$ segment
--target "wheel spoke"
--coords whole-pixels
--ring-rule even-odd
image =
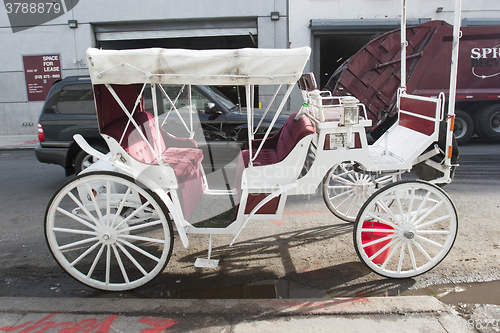
[[[74,267],[74,265],[75,265],[89,254],[96,248],[102,243],[99,242],[97,242],[86,251],[85,252],[72,262],[71,261],[70,266]]]
[[[349,199],[352,198],[354,194],[353,191],[348,191],[350,192],[349,196],[345,199],[338,205],[337,204],[337,208],[339,208],[344,205],[344,203],[348,202]]]
[[[145,270],[135,259],[129,252],[128,250],[119,243],[116,243],[116,244],[121,250],[129,259],[141,272],[145,277],[148,273]]]
[[[413,270],[415,271],[417,270],[417,266],[415,258],[411,244],[411,242],[408,242],[407,245],[409,251],[409,255],[412,263]]]
[[[335,177],[337,178],[332,178],[333,181],[346,185],[350,187],[354,184],[355,181],[354,180],[350,181],[351,180],[341,177]]]
[[[381,223],[385,224],[393,228],[393,229],[397,229],[397,226],[391,222],[388,221],[379,216],[374,214],[375,213],[370,212],[367,214],[369,218],[372,218],[376,220]]]
[[[413,239],[412,238],[412,242],[423,255],[427,258],[428,262],[432,261],[432,259],[422,246],[417,242]]]
[[[153,255],[149,253],[129,242],[122,239],[121,238],[120,242],[129,247],[140,253],[145,256],[159,263],[160,259]]]
[[[423,208],[427,202],[431,194],[431,193],[429,190],[427,193],[420,204],[419,207],[416,212],[415,212],[413,217],[410,223],[413,224],[420,214]]]
[[[157,225],[162,223],[161,220],[156,220],[158,221],[154,221],[147,223],[138,225],[131,227],[126,228],[124,229],[118,230],[119,233],[123,233],[131,231],[145,228]]]
[[[347,164],[342,163],[340,166],[340,168],[345,172],[340,175],[342,178],[345,175],[347,175],[347,177],[351,178],[354,183],[355,181],[355,179],[352,174],[356,172],[353,170],[347,170],[346,165]]]
[[[406,243],[407,242],[402,242],[402,245],[400,253],[399,261],[397,271],[399,273],[401,273],[402,266],[404,258]]]
[[[447,219],[451,218],[451,215],[445,215],[443,216],[438,218],[431,221],[427,222],[423,224],[420,224],[416,226],[416,229],[420,229],[431,225],[442,221]]]
[[[363,228],[362,227],[361,232],[366,232],[371,233],[375,232],[388,233],[396,233],[397,231],[393,229],[377,229],[367,228]]]
[[[150,201],[147,201],[147,202],[138,208],[132,213],[123,220],[116,226],[113,228],[117,231],[119,227],[125,223],[128,223],[134,216],[140,212],[149,205],[150,205]]]
[[[352,187],[352,185],[332,185],[328,186],[328,189],[331,190],[338,190],[351,189]]]
[[[91,242],[99,240],[98,239],[97,237],[93,237],[91,238],[90,238],[72,243],[62,246],[58,247],[58,250],[62,251],[63,250],[81,245]]]
[[[131,188],[129,187],[128,187],[126,192],[120,203],[119,207],[117,211],[118,213],[115,215],[113,220],[111,224],[111,227],[114,227],[115,224],[119,215],[122,211],[124,207],[124,205],[128,197],[128,196],[131,192]]]
[[[411,214],[413,209],[413,205],[415,196],[415,188],[412,188],[411,191],[410,197],[410,201],[408,207],[408,215],[405,221],[408,222],[411,220]]]
[[[445,248],[444,247],[444,246],[438,243],[421,236],[417,235],[416,234],[416,238],[425,242],[441,249]]]
[[[370,246],[386,241],[395,237],[395,235],[388,235],[390,236],[383,237],[368,243],[363,244],[363,248]]]
[[[88,182],[85,184],[89,195],[90,195],[94,208],[98,216],[100,225],[103,226],[104,224],[102,214],[99,207],[98,206],[96,198],[93,191],[90,187],[89,183]]]
[[[349,206],[345,214],[348,215],[351,210],[353,206],[356,201],[357,197],[355,195],[354,197],[351,201]]]
[[[98,253],[97,253],[92,265],[87,274],[87,278],[90,278],[93,273],[98,262],[102,255],[103,251],[105,247],[105,244],[102,244],[102,245]]]
[[[330,200],[330,201],[346,195],[351,194],[355,191],[353,190],[348,190],[350,191],[346,191],[339,194],[334,197],[329,198]],[[340,206],[339,204],[337,207]],[[347,196],[350,197],[350,196],[351,195]]]
[[[414,226],[417,226],[425,219],[431,214],[438,208],[440,207],[443,202],[441,201],[436,204],[428,211],[417,220],[414,224]]]
[[[401,222],[405,220],[404,219],[405,214],[404,214],[402,205],[400,196],[399,195],[399,191],[395,191],[394,194],[396,201],[396,203],[399,213],[401,217]],[[397,221],[397,219],[394,220]]]
[[[165,244],[165,240],[139,236],[133,235],[121,234],[120,236],[121,238],[125,238],[135,240],[147,242],[151,242],[156,243]]]
[[[381,267],[381,269],[385,269],[386,266],[390,261],[401,244],[402,243],[404,242],[400,241],[398,242],[397,242],[395,246],[391,249],[389,254],[385,261],[384,262]]]
[[[382,210],[386,212],[386,213],[390,215],[390,217],[395,221],[396,225],[398,220],[395,215],[392,211],[387,205],[386,203],[381,200],[378,200],[375,204],[375,206],[378,205],[382,208]]]
[[[433,234],[437,235],[442,234],[451,234],[451,231],[447,230],[417,230],[417,234]]]
[[[53,231],[58,232],[68,233],[75,234],[80,234],[85,235],[96,236],[96,232],[89,231],[76,229],[60,228],[53,228]]]
[[[111,256],[110,245],[106,245],[106,264],[105,277],[105,281],[106,285],[109,285],[110,279],[111,261]]]
[[[395,243],[397,240],[398,239],[393,239],[392,241],[387,244],[374,254],[368,259],[371,261],[373,261],[374,258],[376,258],[382,253]]]
[[[96,226],[95,226],[91,224],[79,217],[63,209],[64,208],[57,207],[57,211],[65,215],[70,218],[71,218],[80,223],[86,226],[90,229],[97,230]]]
[[[95,218],[81,202],[70,192],[68,192],[68,195],[89,218],[93,221],[95,225],[99,225],[98,221]]]
[[[115,245],[113,243],[112,247],[113,251],[119,266],[122,273],[122,275],[125,281],[125,283],[129,284],[130,282],[130,281],[124,267],[123,263]]]

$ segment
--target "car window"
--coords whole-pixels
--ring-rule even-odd
[[[181,114],[189,114],[189,108],[188,89],[186,85],[181,92],[182,85],[162,85],[165,91],[169,96],[173,103],[175,101],[175,106]],[[202,114],[205,113],[205,106],[209,103],[213,103],[192,85],[191,98],[193,109],[193,113],[198,113]],[[165,112],[168,112],[172,107],[170,103],[167,98],[163,95],[163,104]]]
[[[62,114],[96,114],[95,108],[94,101],[91,84],[86,82],[85,84],[80,84],[70,85],[66,86],[61,89],[57,103],[57,110]]]

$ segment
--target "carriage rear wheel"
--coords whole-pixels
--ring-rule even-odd
[[[323,180],[323,197],[326,205],[333,214],[344,221],[354,223],[359,210],[370,196],[377,189],[400,179],[400,174],[382,174],[376,175],[371,173],[356,171],[355,166],[353,162],[343,162],[333,166],[326,175]]]
[[[354,243],[358,256],[371,270],[380,275],[392,278],[407,278],[425,273],[440,263],[450,251],[453,245],[457,234],[458,224],[456,210],[449,196],[440,188],[432,184],[422,181],[402,181],[387,186],[374,193],[362,207],[356,219],[354,231]]]
[[[77,280],[91,287],[104,290],[127,290],[139,287],[152,279],[164,269],[170,257],[173,246],[173,233],[172,224],[164,205],[153,192],[140,186],[132,178],[112,172],[92,172],[77,177],[67,182],[58,190],[49,203],[45,217],[45,236],[51,252],[61,267]]]

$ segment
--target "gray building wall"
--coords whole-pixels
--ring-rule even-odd
[[[95,45],[94,26],[124,22],[131,24],[149,22],[159,24],[163,22],[180,21],[202,22],[208,18],[223,20],[229,18],[255,19],[257,23],[258,46],[262,48],[287,48],[287,0],[231,0],[193,0],[181,2],[170,0],[129,1],[117,0],[100,1],[94,0],[80,0],[76,6],[63,15],[47,23],[13,34],[6,11],[0,11],[0,39],[2,43],[0,50],[0,124],[0,135],[34,134],[43,102],[28,102],[23,64],[23,55],[60,54],[62,73],[63,78],[70,75],[88,75],[84,54],[86,49]],[[264,104],[270,92],[262,88],[260,98]],[[78,27],[72,30],[68,25],[68,20],[78,20]],[[270,16],[271,12],[280,12],[280,20],[271,20]]]
[[[185,22],[198,23],[208,22],[206,26],[215,20],[255,20],[258,37],[258,48],[279,48],[309,46],[313,48],[311,60],[305,70],[318,72],[319,52],[316,35],[311,29],[311,20],[346,20],[353,21],[388,20],[397,21],[400,16],[400,0],[251,0],[191,0],[182,2],[170,0],[129,1],[125,0],[80,0],[76,6],[63,15],[45,24],[16,33],[12,32],[6,11],[0,11],[0,38],[2,44],[0,54],[0,135],[8,135],[36,133],[36,124],[43,102],[28,102],[22,60],[22,55],[60,54],[62,71],[63,76],[88,74],[84,57],[85,50],[96,43],[94,27],[108,26],[120,23],[134,27],[149,23],[157,25]],[[408,6],[408,19],[441,19],[452,23],[454,0],[410,0]],[[462,17],[470,20],[477,19],[500,18],[500,1],[482,0],[463,0],[463,12]],[[302,102],[299,92],[295,91],[287,108],[291,111],[297,110]],[[259,92],[259,100],[264,107],[270,98],[272,88],[262,88]],[[68,25],[68,20],[78,20],[78,28],[72,30]],[[271,20],[270,16],[271,12],[280,12],[280,20]],[[198,30],[189,30],[189,24],[185,24],[188,30],[182,32],[201,34]],[[437,7],[443,7],[443,11],[437,12]]]

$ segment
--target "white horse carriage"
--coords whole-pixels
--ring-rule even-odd
[[[99,161],[60,188],[49,203],[45,218],[46,236],[51,252],[65,271],[84,284],[103,290],[128,290],[143,285],[163,271],[172,253],[175,229],[182,244],[188,248],[190,234],[207,234],[209,239],[208,259],[196,259],[195,266],[216,268],[218,261],[210,258],[212,234],[234,235],[231,245],[250,221],[261,219],[281,220],[287,196],[313,194],[322,183],[325,200],[335,215],[354,223],[354,245],[359,257],[371,270],[386,277],[403,278],[419,275],[435,267],[450,252],[457,233],[457,215],[453,203],[443,190],[430,182],[415,180],[401,181],[400,175],[424,160],[444,175],[433,183],[449,183],[451,164],[447,151],[441,164],[429,159],[443,152],[435,145],[444,108],[442,98],[427,98],[408,95],[402,89],[398,96],[399,120],[379,139],[369,146],[365,132],[371,121],[366,118],[364,106],[353,97],[336,97],[317,89],[311,74],[301,75],[310,54],[310,48],[295,49],[185,50],[151,49],[118,51],[89,49],[87,53],[100,131],[110,150],[107,156],[94,149],[79,134],[74,138],[81,148]],[[192,111],[191,85],[243,85],[246,89],[248,141],[235,162],[234,184],[227,190],[211,189],[201,163],[204,157],[195,140],[195,112],[183,117],[175,104],[180,92],[172,95],[170,86],[180,84],[188,97],[187,107]],[[200,213],[200,202],[204,197],[233,199],[234,211],[225,225],[198,224],[192,221],[193,212]],[[278,105],[271,124],[261,139],[254,139],[262,124],[254,122],[254,88],[268,84],[276,90],[261,119],[271,112],[271,105]],[[305,103],[298,112],[291,115],[276,135],[269,134],[298,81]],[[158,114],[158,98],[166,100],[172,115],[182,120],[188,137],[174,137],[161,124],[170,120]],[[152,113],[145,111],[144,100],[145,90],[151,93]],[[211,214],[210,208],[201,213]]]

